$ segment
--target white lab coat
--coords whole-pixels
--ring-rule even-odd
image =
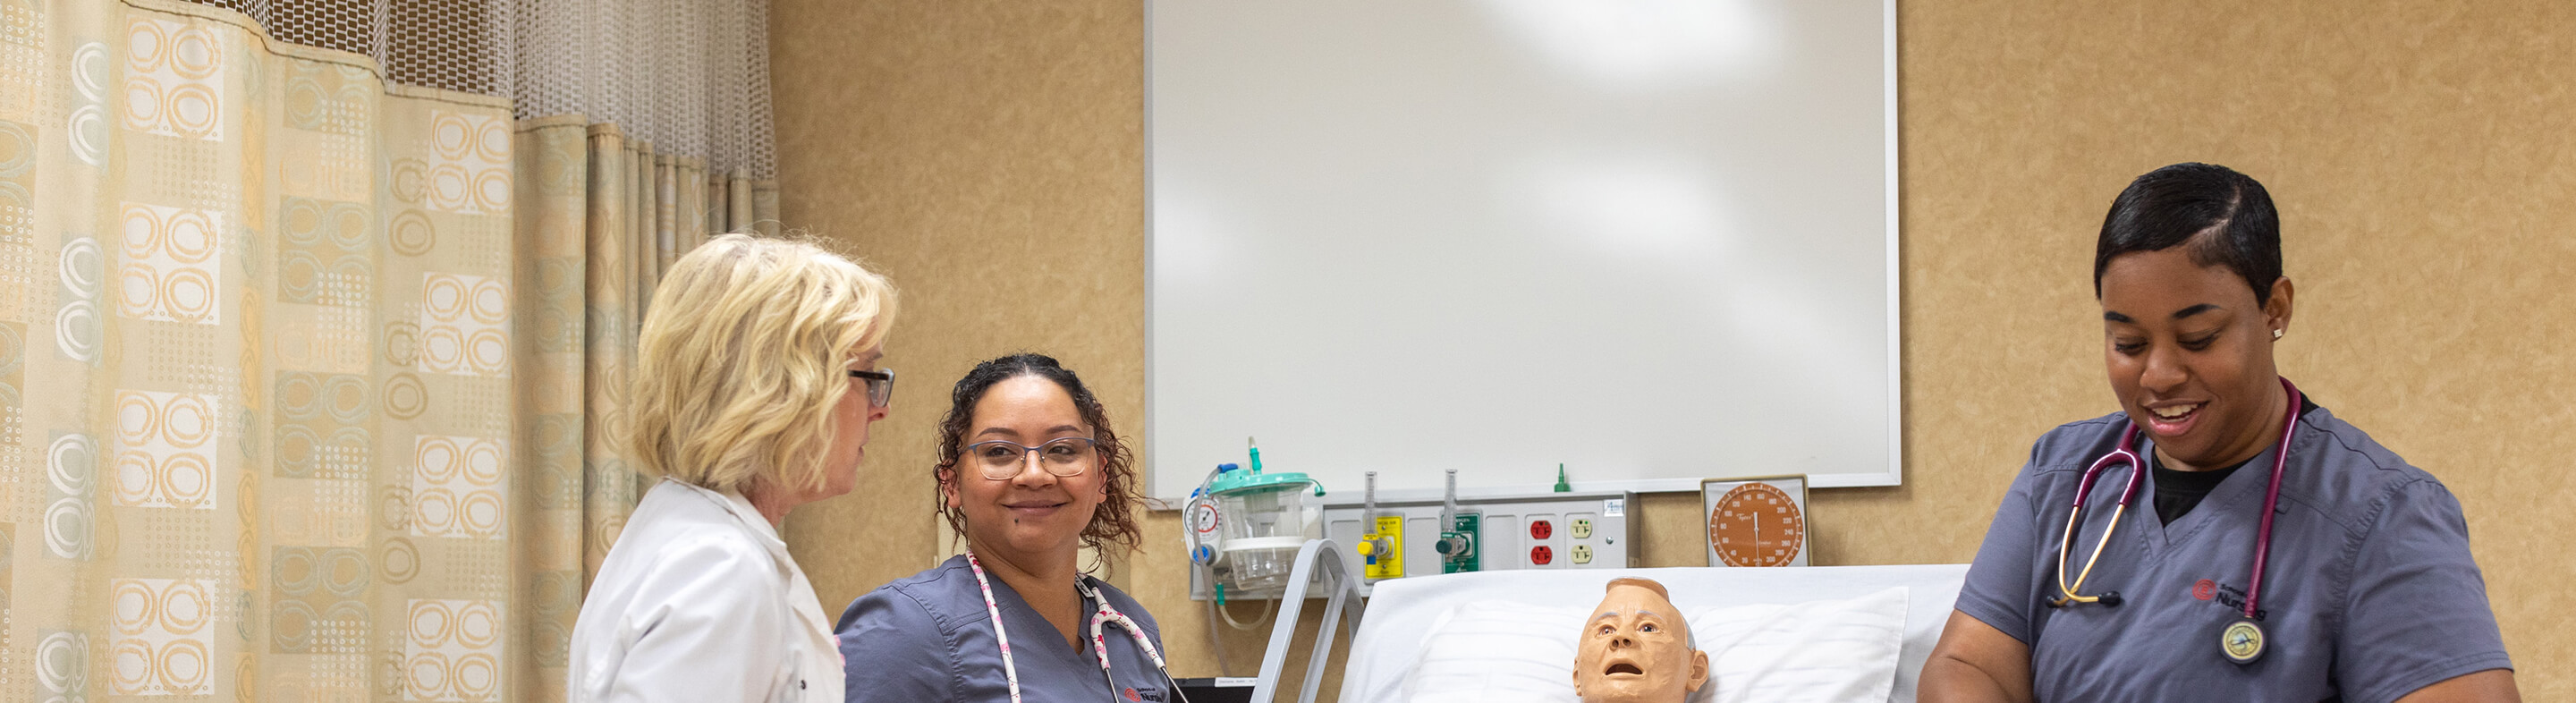
[[[813,589],[773,527],[744,497],[666,479],[647,493],[608,555],[585,600],[572,635],[567,682],[572,702],[734,701],[839,703],[844,696],[844,674],[837,644]]]

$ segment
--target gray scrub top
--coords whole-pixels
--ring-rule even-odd
[[[835,627],[846,672],[846,701],[1008,702],[1008,687],[994,627],[973,573],[962,554],[924,572],[888,584],[852,602]],[[1083,649],[1077,650],[1000,578],[988,579],[1009,636],[1023,703],[1173,703],[1164,675],[1119,625],[1107,624],[1101,629],[1111,663],[1111,679],[1106,679],[1090,647],[1088,614],[1081,621]],[[1108,584],[1094,581],[1103,599],[1142,626],[1158,652],[1162,650],[1158,625],[1139,603]],[[1097,602],[1085,598],[1084,613],[1096,610]]]
[[[2220,634],[2241,612],[2275,450],[2266,450],[2216,486],[2198,506],[2166,526],[2156,515],[2151,471],[2080,593],[2118,591],[2123,605],[2078,604],[2064,610],[2046,607],[2058,592],[2057,552],[2080,475],[2097,459],[2113,450],[2130,423],[2119,414],[2064,425],[2042,436],[1996,514],[1955,608],[2029,645],[2035,692],[2041,701],[2207,701],[2228,700],[2385,702],[2454,676],[2510,666],[2456,500],[2441,484],[2325,409],[2311,406],[2300,417],[2285,469],[2258,613],[2269,643],[2261,659],[2240,667],[2221,656]],[[2103,471],[2088,500],[2067,576],[2079,573],[2127,483],[2124,468]],[[2138,454],[2152,457],[2152,440],[2142,435]]]

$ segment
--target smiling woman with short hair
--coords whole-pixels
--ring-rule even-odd
[[[2185,162],[2142,175],[2116,198],[2099,237],[2093,276],[2103,319],[2105,371],[2121,412],[2058,427],[2040,438],[2000,507],[1920,683],[1923,701],[2133,700],[2174,701],[2507,701],[2519,698],[2458,502],[2434,477],[2402,459],[2280,377],[2273,354],[2292,320],[2293,285],[2282,273],[2277,216],[2262,184],[2225,167]]]

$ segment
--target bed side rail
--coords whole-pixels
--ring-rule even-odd
[[[1364,604],[1361,592],[1362,580],[1348,553],[1329,539],[1308,540],[1298,552],[1272,631],[1251,699],[1261,703],[1274,702],[1289,649],[1295,638],[1310,584],[1327,590],[1325,609],[1307,661],[1298,703],[1313,703],[1335,641],[1337,626],[1342,626],[1356,636]]]

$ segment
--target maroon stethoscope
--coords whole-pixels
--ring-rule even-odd
[[[2082,476],[2058,552],[2057,582],[2062,595],[2045,601],[2052,608],[2065,608],[2076,604],[2098,602],[2106,606],[2119,606],[2123,600],[2117,591],[2107,591],[2092,597],[2076,593],[2092,570],[2142,483],[2144,462],[2135,449],[2142,430],[2132,421],[2115,449],[2092,464]],[[2266,635],[2256,618],[2272,532],[2273,521],[2285,468],[2288,448],[2294,433],[2303,398],[2295,386],[2285,378],[2279,380],[2289,399],[2261,515],[2249,586],[2242,607],[2242,617],[2223,628],[2220,639],[2222,655],[2236,664],[2249,664],[2260,658],[2265,648]],[[2081,520],[2084,502],[2102,471],[2124,463],[2130,473],[2111,520],[2086,563],[2070,585],[2066,577],[2072,539]]]

